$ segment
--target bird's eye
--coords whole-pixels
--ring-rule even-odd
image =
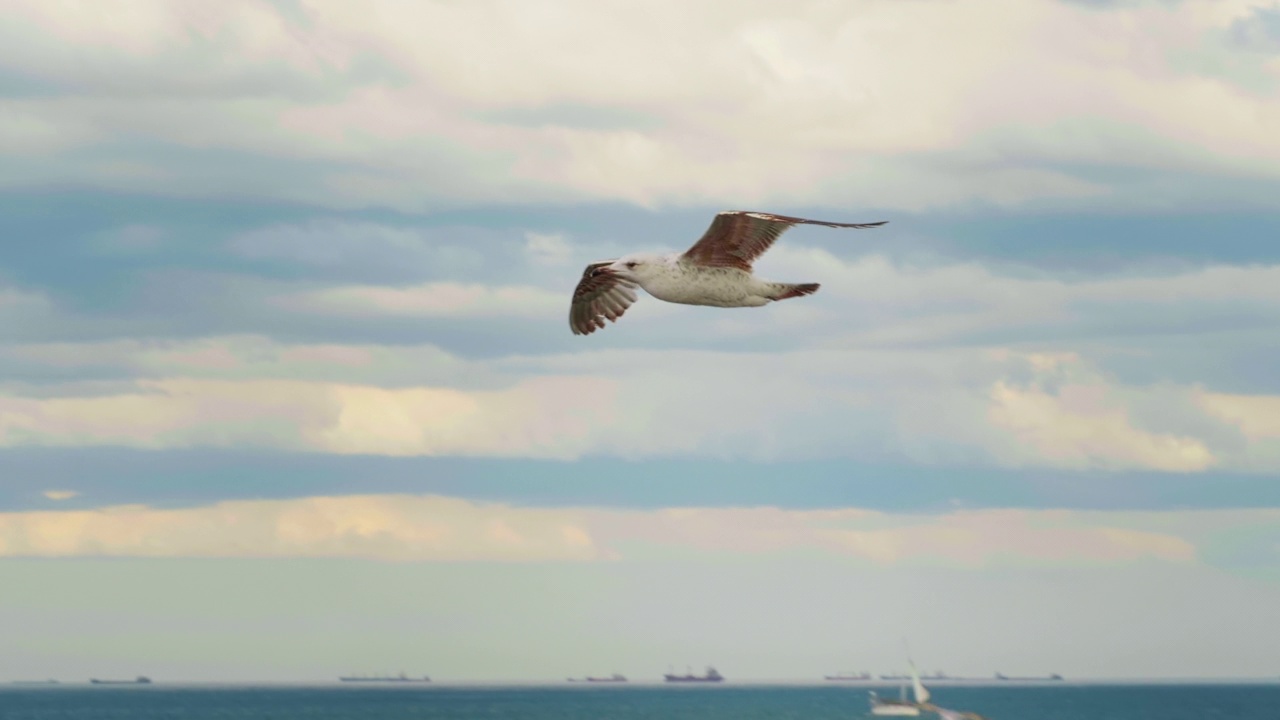
[[[625,264],[629,268],[634,268],[637,264],[638,263],[634,261],[630,261]]]

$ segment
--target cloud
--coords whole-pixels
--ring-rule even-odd
[[[262,501],[226,501],[214,505],[180,509],[118,506],[89,510],[0,513],[0,556],[297,557],[347,557],[399,561],[525,561],[642,560],[675,552],[770,556],[782,552],[818,552],[883,566],[923,563],[968,568],[1007,563],[1126,563],[1152,559],[1177,563],[1196,562],[1196,547],[1176,533],[1196,526],[1196,513],[1149,513],[1132,516],[1117,513],[1011,510],[968,511],[938,515],[896,515],[851,508],[806,511],[771,508],[669,508],[644,512],[577,507],[523,508],[439,496],[369,495]]]
[[[485,253],[476,246],[489,239],[475,228],[440,227],[428,229],[407,226],[345,220],[336,218],[316,218],[304,223],[284,223],[255,228],[238,233],[229,240],[228,247],[236,255],[249,260],[276,263],[296,273],[304,267],[312,277],[361,277],[378,280],[433,277],[454,279],[475,274],[485,268]]]
[[[618,201],[642,205],[813,203],[912,209],[977,204],[1013,206],[1107,202],[1130,207],[1167,208],[1199,203],[1273,206],[1279,147],[1269,132],[1280,113],[1273,91],[1279,76],[1267,53],[1267,5],[1260,2],[1109,3],[1099,7],[1040,0],[997,11],[977,0],[953,3],[803,3],[783,9],[763,1],[697,9],[664,2],[640,11],[625,4],[574,2],[551,14],[504,2],[388,4],[372,12],[329,1],[286,7],[248,0],[211,7],[144,2],[126,17],[91,23],[100,13],[90,6],[16,2],[0,41],[0,72],[33,80],[42,92],[1,100],[0,144],[12,156],[36,144],[54,154],[38,163],[11,163],[0,184],[76,182],[165,193],[233,192],[340,208],[388,207],[415,212],[477,203]],[[189,173],[192,152],[257,160],[233,163],[223,172]],[[1223,178],[1254,186],[1224,189]]]
[[[1207,393],[1200,396],[1200,401],[1209,412],[1218,417],[1239,427],[1244,434],[1251,439],[1280,439],[1280,397],[1272,396],[1248,396],[1213,393]]]
[[[1280,54],[1280,7],[1255,7],[1251,14],[1239,18],[1232,23],[1229,29],[1230,39],[1241,46],[1251,50],[1273,54]]]
[[[97,251],[107,254],[127,254],[151,252],[161,248],[166,239],[166,233],[163,228],[142,224],[131,224],[98,234],[94,239]]]
[[[894,258],[878,252],[852,254],[882,247],[873,235],[818,231],[788,236],[761,259],[756,271],[767,279],[822,282],[817,295],[751,310],[723,310],[670,304],[643,297],[617,326],[584,340],[567,333],[568,296],[586,260],[616,256],[613,245],[574,246],[574,262],[554,265],[534,263],[520,232],[512,234],[508,251],[488,244],[474,252],[493,256],[488,277],[461,270],[456,278],[430,262],[414,267],[406,256],[357,269],[358,242],[337,253],[317,278],[285,255],[268,275],[174,268],[166,261],[136,271],[129,286],[110,291],[111,308],[102,307],[104,287],[58,288],[58,303],[24,289],[21,309],[0,299],[0,315],[12,311],[12,338],[24,340],[116,337],[167,338],[222,334],[283,336],[317,345],[345,343],[398,345],[428,342],[456,355],[502,352],[518,354],[628,346],[702,349],[899,348],[990,346],[1084,350],[1116,357],[1117,353],[1166,353],[1169,362],[1151,365],[1154,369],[1184,364],[1211,351],[1219,365],[1225,352],[1251,356],[1268,348],[1241,336],[1280,332],[1280,271],[1275,264],[1189,266],[1171,263],[1130,269],[1127,274],[1073,274],[1006,265],[918,256]],[[304,233],[297,237],[323,243],[324,235]],[[445,273],[433,281],[420,281],[426,273]],[[1231,342],[1219,341],[1230,331],[1238,334]]]
[[[528,253],[535,262],[548,265],[563,265],[568,263],[572,257],[573,250],[565,237],[561,234],[549,234],[530,232],[526,234],[526,249]]]
[[[1009,455],[1024,454],[1033,464],[1048,462],[1060,467],[1119,469],[1139,468],[1178,472],[1202,471],[1214,464],[1213,454],[1203,442],[1195,438],[1144,431],[1134,426],[1125,402],[1107,382],[1095,379],[1058,384],[1050,391],[1037,382],[1022,386],[999,381],[993,387],[989,418],[993,424],[1010,432],[1017,440]],[[1032,356],[1032,363],[1053,369],[1061,360]],[[1065,362],[1079,365],[1077,358],[1063,358]]]
[[[369,345],[329,343],[282,343],[260,335],[233,335],[182,340],[141,340],[123,339],[100,342],[40,343],[23,345],[0,346],[0,366],[9,377],[41,377],[38,373],[49,373],[61,384],[71,375],[85,382],[117,382],[130,379],[162,379],[178,377],[195,379],[324,381],[341,384],[367,384],[382,387],[397,387],[439,384],[465,388],[492,387],[504,379],[433,345]]]
[[[18,313],[37,312],[47,310],[50,305],[49,300],[41,293],[31,292],[12,287],[0,287],[0,313]]]
[[[139,381],[133,390],[98,396],[36,398],[0,397],[0,446],[118,446],[149,449],[193,447],[249,447],[350,454],[413,455],[478,455],[569,459],[586,452],[593,427],[610,424],[615,409],[612,384],[598,379],[534,378],[502,391],[465,392],[452,389],[420,387],[395,389],[282,380],[232,381],[177,379]]]
[[[1189,562],[1195,560],[1195,547],[1184,539],[1165,533],[1105,526],[1077,526],[1068,518],[1056,518],[1052,512],[1000,511],[984,511],[958,514],[904,528],[887,530],[833,530],[826,535],[829,540],[877,563],[889,565],[912,560],[924,560],[968,567],[980,566],[1008,560],[1047,563],[1091,562],[1098,563],[1130,562],[1150,558],[1174,562]]]
[[[45,292],[33,291],[6,285],[0,280],[0,321],[13,336],[19,336],[25,330],[48,325],[57,314],[55,304]]]
[[[544,316],[555,308],[567,311],[567,300],[563,293],[553,293],[533,287],[490,287],[478,284],[464,285],[456,283],[440,282],[402,288],[379,286],[346,286],[280,297],[275,300],[282,307],[308,312],[347,317],[374,316],[441,317],[449,318],[500,317],[523,318]]]
[[[239,334],[181,339],[11,344],[0,348],[0,444],[11,446],[119,446],[150,449],[213,447],[349,454],[486,456],[573,459],[595,455],[629,458],[686,457],[770,460],[853,458],[868,462],[1070,469],[1268,472],[1280,463],[1266,420],[1276,389],[1224,371],[1173,376],[1162,367],[1198,355],[1224,367],[1231,352],[1257,363],[1269,357],[1266,345],[1216,343],[1228,331],[1261,337],[1278,330],[1280,273],[1275,265],[1174,267],[1139,275],[1057,277],[1042,271],[871,254],[846,259],[798,240],[782,242],[759,263],[762,277],[825,284],[815,297],[754,310],[721,310],[643,300],[614,328],[584,341],[564,329],[565,293],[547,285],[432,282],[411,285],[280,282],[221,276],[221,296],[240,305],[210,301],[198,282],[164,282],[172,299],[215,314]],[[293,257],[325,233],[313,226],[272,226],[257,249]],[[517,245],[520,261],[563,257],[563,236],[533,234]],[[43,296],[10,290],[18,326],[49,307]],[[416,235],[360,226],[357,238],[416,248]],[[341,263],[360,243],[340,243],[341,252],[302,262]],[[148,294],[147,312],[171,313],[171,304]],[[294,338],[325,338],[284,343],[271,338],[282,329]],[[371,341],[330,340],[354,333]],[[558,269],[571,283],[577,268]]]
[[[68,500],[77,497],[80,493],[70,490],[47,490],[42,493],[45,498],[56,501]]]
[[[1138,342],[1112,339],[1118,334],[1177,335],[1221,329],[1224,323],[1263,330],[1275,325],[1274,314],[1280,306],[1280,265],[1181,267],[1143,271],[1139,274],[1063,277],[1024,268],[1005,268],[977,262],[945,262],[935,259],[897,260],[875,253],[847,261],[822,248],[783,243],[773,247],[757,266],[756,273],[768,278],[821,279],[824,287],[811,303],[771,308],[775,313],[787,313],[787,330],[807,333],[821,327],[832,345],[944,345],[998,337],[1000,343],[1016,338],[1085,340],[1107,338],[1110,344]]]
[[[1211,336],[1215,364],[1224,364],[1224,353],[1253,356],[1268,349],[1242,336],[1280,332],[1280,268],[1273,264],[1192,266],[1165,261],[1117,272],[1085,274],[905,253],[897,259],[880,251],[905,236],[795,229],[762,258],[756,271],[767,279],[822,282],[818,295],[758,309],[728,311],[670,304],[643,297],[616,327],[583,340],[567,333],[567,298],[585,261],[645,247],[609,242],[573,246],[573,262],[567,263],[560,244],[548,245],[541,264],[531,255],[525,230],[513,231],[507,241],[456,251],[491,257],[483,272],[448,269],[414,253],[399,255],[389,248],[425,248],[432,244],[415,233],[382,225],[362,229],[345,240],[330,237],[317,225],[270,226],[238,237],[291,238],[285,245],[255,245],[256,260],[272,259],[277,277],[162,266],[144,268],[127,289],[116,290],[110,314],[91,309],[103,299],[95,289],[57,289],[71,301],[59,303],[56,318],[50,301],[25,290],[23,311],[13,308],[13,337],[27,340],[96,337],[189,337],[212,333],[283,335],[314,344],[352,343],[396,345],[430,343],[459,356],[499,350],[515,354],[626,346],[764,350],[809,347],[902,348],[1015,345],[1028,350],[1051,348],[1093,351],[1102,354],[1162,352],[1168,360],[1151,368],[1173,367],[1207,355]],[[378,244],[384,231],[398,240]],[[1220,341],[1230,331],[1238,334],[1231,342]]]
[[[441,561],[570,561],[595,559],[601,552],[571,514],[552,510],[532,511],[500,506],[482,506],[449,497],[320,497],[286,501],[236,501],[198,508],[166,510],[137,506],[118,506],[94,510],[0,514],[0,556],[276,557],[349,557],[386,560]]]
[[[1206,392],[1198,394],[1195,399],[1207,414],[1237,429],[1245,441],[1240,464],[1257,469],[1280,467],[1280,395],[1244,395]]]
[[[674,508],[648,513],[617,514],[596,535],[618,547],[661,548],[718,553],[770,554],[785,550],[812,549],[886,566],[908,563],[940,564],[955,567],[975,567],[1008,561],[1055,562],[1128,562],[1150,557],[1173,562],[1193,562],[1196,548],[1178,536],[1131,527],[1111,527],[1107,515],[1058,511],[998,510],[966,511],[937,515],[902,515],[847,508],[801,511],[759,507],[755,508]]]
[[[573,459],[596,455],[630,458],[674,457],[747,458],[766,461],[852,457],[869,462],[1192,472],[1208,469],[1266,471],[1280,464],[1267,421],[1271,396],[1207,394],[1201,385],[1127,385],[1080,355],[984,349],[861,350],[839,349],[763,353],[657,350],[599,350],[567,354],[467,360],[428,346],[406,347],[279,344],[260,337],[233,337],[192,342],[43,345],[15,348],[5,354],[45,366],[108,371],[109,381],[14,386],[0,397],[0,446],[117,446],[139,448],[266,448],[296,452],[406,456],[476,456]]]

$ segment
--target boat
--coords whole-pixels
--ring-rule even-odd
[[[824,676],[824,680],[831,681],[860,682],[865,682],[873,680],[872,675],[868,672],[864,672],[859,674],[847,673],[838,673],[834,675],[828,675]]]
[[[151,678],[144,676],[139,676],[132,680],[115,680],[91,678],[90,684],[111,685],[123,685],[152,684]]]
[[[568,682],[577,682],[582,681],[592,683],[617,683],[628,682],[626,677],[617,673],[615,673],[607,677],[598,677],[588,676],[580,680],[576,678],[568,678]]]
[[[923,685],[912,661],[910,665],[914,702],[907,699],[906,684],[902,686],[900,699],[892,699],[882,698],[874,691],[870,691],[869,696],[872,714],[879,716],[920,716],[922,708],[927,708],[927,704],[930,698],[930,693]]]
[[[420,678],[408,676],[402,672],[398,675],[394,676],[383,675],[377,676],[351,675],[353,676],[339,676],[340,682],[430,682],[429,676],[423,676]]]
[[[667,673],[663,675],[666,682],[721,682],[725,679],[714,667],[708,666],[705,674],[701,676],[693,675],[691,671],[687,671],[685,675],[676,675],[672,673]]]
[[[1029,682],[1043,682],[1060,681],[1065,680],[1061,674],[1054,673],[1047,677],[1009,677],[998,672],[994,674],[997,680],[1004,681]]]
[[[871,711],[874,716],[920,716],[920,708],[906,699],[905,684],[902,689],[902,696],[900,700],[882,698],[874,691],[869,692]]]

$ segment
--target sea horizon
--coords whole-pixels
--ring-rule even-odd
[[[904,682],[889,680],[848,681],[795,678],[728,678],[719,682],[672,683],[659,679],[634,679],[629,676],[625,682],[591,682],[580,680],[532,678],[526,679],[432,679],[428,681],[346,682],[336,679],[289,679],[269,680],[247,679],[167,679],[148,676],[151,683],[135,683],[126,678],[101,678],[114,681],[110,684],[93,684],[90,679],[64,680],[55,677],[52,684],[41,678],[0,680],[0,687],[39,687],[86,686],[103,689],[145,689],[161,685],[168,687],[332,687],[378,690],[426,690],[434,688],[486,688],[565,687],[570,688],[611,689],[630,687],[657,687],[677,689],[711,689],[730,686],[783,687],[843,687],[853,689],[864,687],[900,687]],[[981,679],[932,680],[926,683],[930,688],[948,686],[1018,688],[1072,686],[1240,685],[1280,684],[1280,675],[1251,677],[1099,678],[1064,679],[1059,681],[1039,680],[1004,681]]]
[[[842,720],[871,716],[872,700],[869,688],[813,683],[737,683],[701,688],[656,683],[583,687],[568,683],[471,684],[417,685],[410,687],[355,687],[338,683],[204,683],[109,688],[79,684],[65,686],[0,688],[4,720],[36,720],[182,717],[186,720],[260,720],[302,717],[325,720],[351,720],[374,717],[384,720],[455,720],[459,718],[494,718],[500,720],[555,720],[608,717],[614,720],[765,720],[777,719]],[[931,706],[956,710],[989,720],[1121,720],[1156,717],[1166,720],[1198,720],[1220,716],[1240,720],[1272,720],[1280,699],[1280,683],[1157,683],[1131,684],[1111,682],[1006,686],[955,684],[931,688]]]

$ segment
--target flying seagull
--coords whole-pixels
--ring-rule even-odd
[[[574,335],[586,335],[606,326],[604,320],[617,321],[637,299],[636,287],[640,287],[656,298],[673,303],[722,307],[758,307],[774,301],[810,295],[819,289],[819,283],[782,283],[763,280],[752,274],[752,263],[765,252],[780,235],[793,225],[809,224],[835,228],[874,228],[886,223],[838,223],[749,211],[726,211],[718,213],[702,237],[683,253],[658,254],[637,252],[617,259],[593,262],[587,266],[573,294],[569,319]]]

